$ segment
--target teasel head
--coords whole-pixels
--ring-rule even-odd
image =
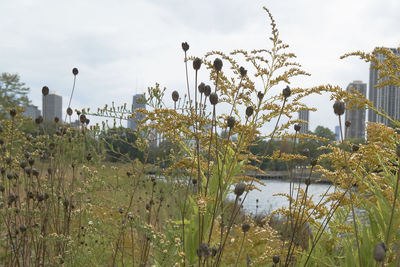
[[[179,99],[179,94],[176,90],[172,92],[172,98],[174,102],[177,102]]]
[[[78,72],[78,68],[74,68],[73,67],[72,72],[74,76],[78,75],[79,71]]]
[[[200,93],[200,94],[204,93],[205,89],[205,84],[202,82],[201,82],[198,87],[198,89]]]
[[[213,63],[214,68],[217,72],[221,71],[223,64],[222,60],[220,58],[216,58]]]
[[[334,113],[339,116],[343,115],[345,111],[345,103],[342,101],[337,100],[337,102],[336,100],[333,106],[334,112]]]
[[[197,71],[198,70],[200,69],[202,62],[200,58],[195,58],[193,62],[193,69]]]
[[[186,42],[182,42],[181,46],[182,46],[183,51],[186,52],[189,50],[189,44]]]
[[[209,85],[205,85],[204,92],[204,93],[206,97],[210,96],[211,92],[211,87]]]
[[[245,233],[249,231],[250,229],[250,225],[247,223],[243,223],[242,225],[242,229],[243,233]]]
[[[213,92],[214,93],[211,93],[209,97],[210,101],[211,104],[215,106],[218,102],[218,97],[217,93]]]
[[[282,90],[282,94],[285,100],[286,99],[289,97],[290,97],[291,93],[291,90],[289,86],[288,86]]]
[[[246,116],[248,117],[252,116],[253,112],[254,112],[254,108],[252,106],[248,106],[246,109]]]
[[[239,72],[240,70],[240,74],[242,78],[246,76],[247,75],[247,71],[244,67],[240,67]]]
[[[227,119],[227,126],[231,129],[234,127],[235,123],[236,122],[234,117],[233,116],[229,116]]]
[[[246,188],[246,184],[242,182],[241,182],[237,184],[236,185],[234,191],[234,193],[237,197],[241,196],[244,192]]]

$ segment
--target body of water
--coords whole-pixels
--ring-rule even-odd
[[[281,180],[262,180],[265,186],[257,184],[255,185],[262,191],[254,190],[249,193],[243,205],[246,212],[255,214],[257,211],[257,214],[264,213],[268,213],[274,210],[283,206],[288,207],[288,199],[283,196],[274,196],[274,194],[280,193],[284,193],[289,194],[290,186],[290,182]],[[335,187],[328,184],[310,184],[308,191],[308,196],[313,195],[313,200],[316,204],[321,199],[321,195],[323,195],[329,188],[329,192],[333,192]],[[228,196],[228,199],[235,199],[235,195],[231,192]],[[305,190],[305,184],[301,182],[300,186]],[[298,187],[298,183],[294,183],[296,189]],[[294,198],[295,198],[297,191],[294,191]]]

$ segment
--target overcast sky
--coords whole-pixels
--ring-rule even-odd
[[[91,0],[65,1],[43,0],[0,0],[1,21],[0,26],[0,72],[19,73],[22,81],[31,88],[30,99],[41,108],[41,87],[45,85],[63,95],[63,113],[65,111],[73,80],[71,71],[74,66],[79,69],[76,91],[72,103],[73,108],[91,107],[96,108],[112,102],[131,104],[132,94],[144,92],[157,81],[168,89],[168,100],[170,91],[177,90],[183,95],[186,90],[181,42],[186,40],[190,45],[190,55],[203,56],[207,51],[218,50],[229,52],[236,48],[249,49],[269,48],[269,21],[262,7],[267,6],[275,18],[281,39],[290,46],[290,51],[297,55],[297,61],[313,76],[293,81],[292,87],[308,87],[330,83],[345,88],[352,80],[361,80],[368,83],[368,65],[356,58],[340,60],[342,54],[358,50],[370,51],[377,46],[398,47],[400,43],[400,0],[274,0],[266,1],[232,0],[117,0],[111,1]],[[318,125],[326,126],[333,130],[336,122],[328,96],[314,96],[306,100],[311,107],[316,107],[320,111],[310,114],[310,128],[314,129]]]

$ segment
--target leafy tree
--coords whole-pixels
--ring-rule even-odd
[[[28,98],[29,87],[25,87],[24,83],[20,82],[20,78],[18,74],[2,73],[0,79],[0,118],[4,118],[8,115],[9,109],[19,106],[25,106],[29,105],[30,101]]]

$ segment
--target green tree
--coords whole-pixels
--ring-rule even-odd
[[[2,73],[0,79],[0,118],[5,118],[9,111],[9,109],[19,106],[25,106],[29,105],[30,101],[28,98],[29,87],[25,87],[24,83],[20,82],[20,78],[18,74]]]

